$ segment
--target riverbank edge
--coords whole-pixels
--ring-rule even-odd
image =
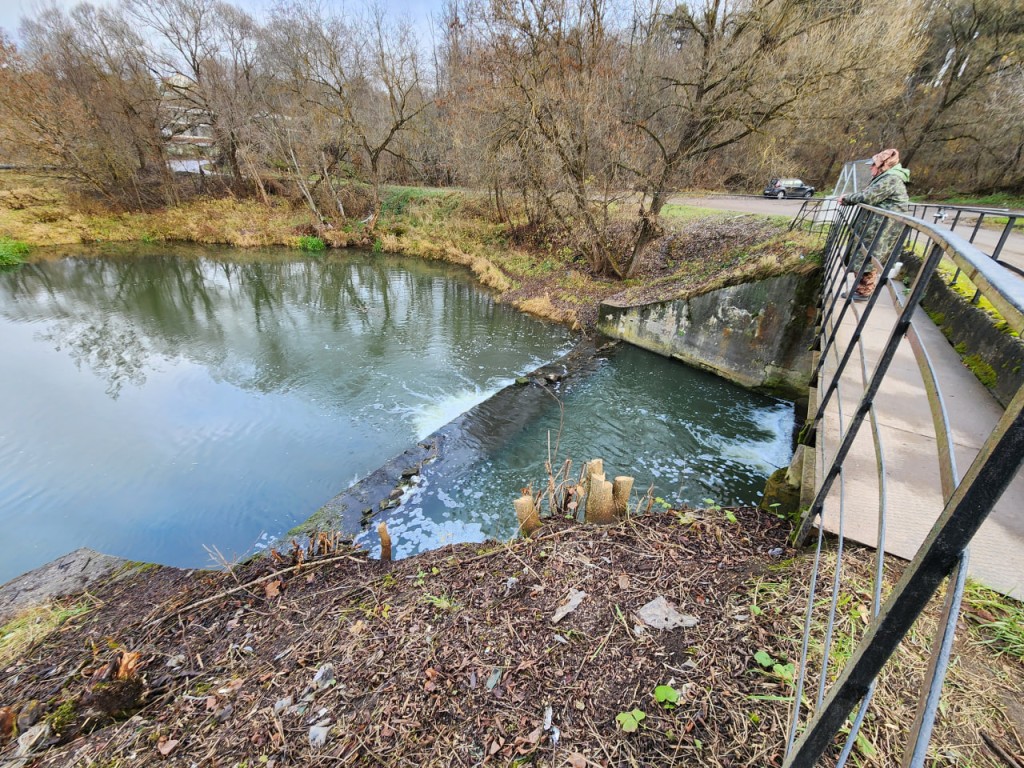
[[[735,246],[711,237],[718,254],[699,253],[693,270],[679,267],[690,257],[676,252],[680,230],[699,220],[741,222],[756,229],[760,217],[730,215],[709,209],[676,208],[672,217],[665,217],[665,237],[648,248],[675,264],[675,270],[623,280],[591,274],[574,249],[539,235],[517,234],[493,218],[485,194],[462,189],[393,187],[387,190],[381,215],[373,229],[357,221],[341,227],[318,227],[306,210],[277,197],[266,202],[228,197],[202,197],[152,212],[109,212],[75,203],[59,183],[10,171],[0,171],[0,236],[31,246],[27,261],[60,256],[68,246],[117,244],[223,246],[251,249],[278,247],[297,249],[315,233],[326,249],[305,252],[309,258],[329,258],[332,253],[351,247],[451,263],[467,268],[481,285],[495,292],[496,300],[537,317],[587,332],[596,328],[598,307],[605,300],[645,301],[641,294],[651,289],[668,298],[802,269],[801,256],[820,252],[820,242],[802,232],[780,232],[749,250],[752,258],[741,264],[734,257]]]

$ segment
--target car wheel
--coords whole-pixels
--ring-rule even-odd
[[[803,197],[808,199],[813,196],[813,192],[811,190],[806,191]]]
[[[785,192],[780,190],[776,195],[777,199],[782,200],[785,198]]]

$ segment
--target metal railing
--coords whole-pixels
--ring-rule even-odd
[[[933,224],[937,227],[961,234],[980,251],[1012,271],[1024,277],[1024,269],[1003,259],[1005,246],[1018,223],[1024,221],[1024,211],[949,205],[934,203],[910,203],[909,215]],[[791,228],[801,227],[815,231],[826,231],[834,218],[838,207],[836,197],[807,199],[794,219]],[[918,232],[911,236],[914,243],[921,237]]]
[[[813,501],[803,516],[795,539],[803,545],[816,532],[817,541],[784,766],[815,766],[827,751],[834,750],[838,766],[847,763],[873,696],[877,677],[924,609],[948,577],[944,608],[902,765],[922,766],[935,719],[966,576],[968,545],[1024,462],[1024,388],[1019,389],[964,475],[958,469],[941,378],[925,342],[927,318],[918,305],[941,259],[951,259],[1002,314],[1008,325],[1019,332],[1024,325],[1024,284],[960,236],[919,218],[865,206],[836,209],[834,222],[828,228],[817,362],[811,386],[816,386],[813,420],[818,468]],[[937,518],[896,584],[884,595],[883,572],[887,555],[887,528],[902,511],[890,509],[890,495],[897,488],[877,408],[898,350],[904,356],[910,346],[932,421],[939,488],[935,492]],[[870,430],[878,488],[876,554],[870,623],[848,661],[838,670],[830,652],[842,571],[844,523],[851,504],[844,467],[864,423]],[[830,599],[816,602],[826,524],[839,534]],[[853,303],[854,288],[869,269],[877,270],[878,284],[867,301]],[[825,611],[822,645],[812,670],[809,651],[812,620]],[[892,278],[900,261],[918,263],[901,284]],[[884,337],[884,343],[869,354],[864,347],[869,325],[873,343]]]

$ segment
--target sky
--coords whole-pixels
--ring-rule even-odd
[[[439,16],[445,0],[377,0],[399,18],[407,18],[412,21],[419,37],[426,42],[432,28],[430,18]],[[21,17],[33,15],[43,3],[38,0],[0,0],[0,28],[4,28],[10,37],[17,41],[17,31]],[[232,0],[234,4],[256,14],[274,4],[272,0]],[[54,4],[66,10],[78,4],[81,0],[47,0],[46,6]],[[110,4],[112,0],[91,0],[93,5]],[[324,0],[325,6],[343,5],[343,3],[332,0]],[[349,0],[348,6],[363,6],[362,0]]]

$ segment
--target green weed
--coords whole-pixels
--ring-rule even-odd
[[[298,248],[303,251],[316,253],[323,252],[326,248],[326,243],[320,237],[314,236],[302,236],[298,238]]]
[[[0,266],[14,266],[23,263],[29,252],[29,246],[23,242],[2,237],[0,237]]]
[[[451,596],[443,594],[441,595],[433,595],[428,593],[423,596],[424,603],[425,602],[433,607],[446,612],[457,612],[463,607],[457,603]]]
[[[677,706],[680,696],[679,692],[672,685],[659,685],[654,690],[654,696],[656,701],[666,709],[672,709]]]
[[[1024,661],[1024,605],[973,582],[969,582],[964,592],[964,600],[967,607],[966,615],[979,639],[999,654],[1006,654]]]
[[[631,733],[636,732],[639,728],[641,721],[646,718],[646,713],[638,709],[620,712],[615,718],[618,725],[624,733]]]

